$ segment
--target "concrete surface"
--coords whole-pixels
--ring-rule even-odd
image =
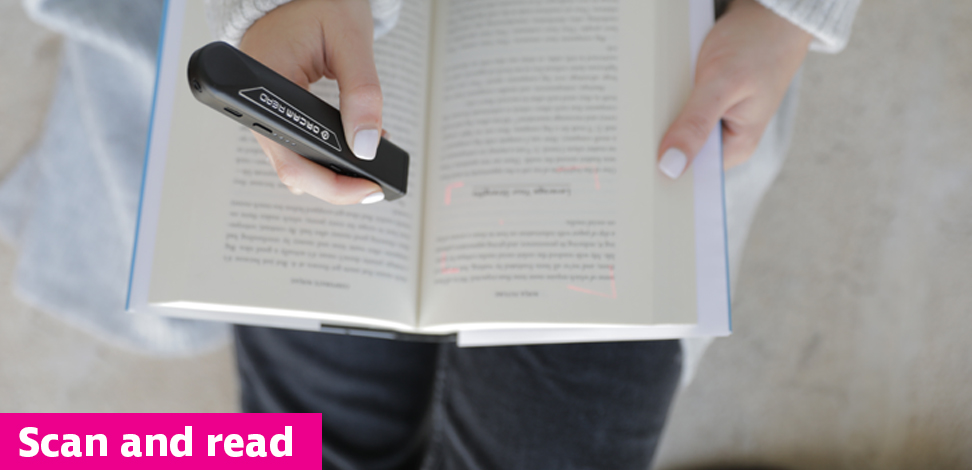
[[[0,242],[0,412],[177,412],[229,412],[238,410],[238,402],[232,352],[227,348],[203,357],[175,360],[159,360],[136,355],[107,346],[18,301],[11,293],[11,277],[16,255],[13,248]],[[0,175],[6,174],[39,135],[53,89],[58,63],[59,39],[27,20],[18,1],[2,0],[0,6],[0,83]]]
[[[864,1],[848,50],[837,56],[812,55],[807,61],[796,133],[789,159],[758,214],[746,250],[734,301],[734,336],[715,342],[700,366],[699,377],[676,402],[657,462],[662,469],[692,468],[709,463],[764,464],[806,469],[840,469],[972,468],[972,152],[972,1]]]
[[[834,468],[972,468],[972,295],[972,63],[972,2],[883,0],[864,2],[849,49],[838,56],[812,55],[806,65],[798,129],[789,161],[761,209],[749,240],[734,304],[735,335],[715,343],[702,364],[698,379],[677,399],[657,462],[659,469],[682,469],[721,464],[759,464],[801,469]],[[235,381],[230,350],[191,360],[153,360],[105,347],[16,301],[8,289],[15,254],[10,247],[0,247],[0,411],[228,411],[236,408]],[[57,41],[24,21],[15,1],[0,3],[0,44],[18,44],[0,49],[0,89],[19,91],[0,95],[0,173],[6,170],[37,134],[55,71]]]

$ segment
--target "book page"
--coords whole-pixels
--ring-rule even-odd
[[[415,324],[426,105],[431,6],[428,1],[407,1],[395,30],[375,43],[375,55],[384,96],[384,125],[393,141],[411,155],[408,195],[400,200],[365,206],[333,206],[310,196],[294,196],[282,185],[249,130],[196,101],[182,82],[177,86],[165,168],[165,177],[148,301],[154,305],[260,314],[275,314],[409,330]],[[192,51],[210,41],[200,3],[188,1],[180,62],[185,65]],[[312,86],[312,92],[338,107],[337,84],[325,79]]]
[[[691,87],[687,5],[680,1],[588,0],[565,3],[551,0],[515,1],[452,0],[437,6],[423,260],[421,325],[431,331],[467,328],[495,328],[504,324],[525,326],[574,325],[642,325],[695,322],[692,199],[692,177],[669,183],[655,169],[658,141]],[[686,282],[673,296],[657,294],[658,276],[672,276],[664,285]],[[660,248],[655,240],[672,241],[677,242]]]

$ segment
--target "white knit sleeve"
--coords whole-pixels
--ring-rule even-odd
[[[860,0],[757,0],[760,4],[813,35],[815,39],[811,44],[811,50],[823,52],[834,53],[841,51],[846,45],[849,38],[854,17],[860,4]]]
[[[290,1],[291,0],[205,0],[207,20],[214,36],[237,47],[243,35],[252,24],[270,11]],[[401,0],[370,0],[374,25],[375,39],[391,30],[397,21],[401,7]]]

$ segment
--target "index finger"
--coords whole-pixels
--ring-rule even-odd
[[[332,204],[343,205],[378,202],[384,199],[383,192],[377,184],[365,179],[340,175],[320,165],[309,160],[261,135],[254,133],[260,145],[268,156],[282,183],[292,188],[297,188],[309,194]]]

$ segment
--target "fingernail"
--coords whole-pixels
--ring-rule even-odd
[[[683,151],[676,148],[669,148],[663,155],[658,164],[659,170],[671,179],[677,179],[685,170],[687,163],[687,158]]]
[[[382,191],[378,191],[373,193],[372,193],[367,196],[361,200],[360,204],[364,204],[363,205],[376,203],[382,201],[385,197]]]
[[[287,187],[290,192],[295,195],[300,195],[304,194],[304,191],[300,190],[300,189],[288,186],[289,187]]]
[[[355,135],[352,150],[355,155],[360,159],[365,160],[372,160],[375,158],[377,149],[379,143],[380,135],[378,129],[365,129],[357,131]]]

